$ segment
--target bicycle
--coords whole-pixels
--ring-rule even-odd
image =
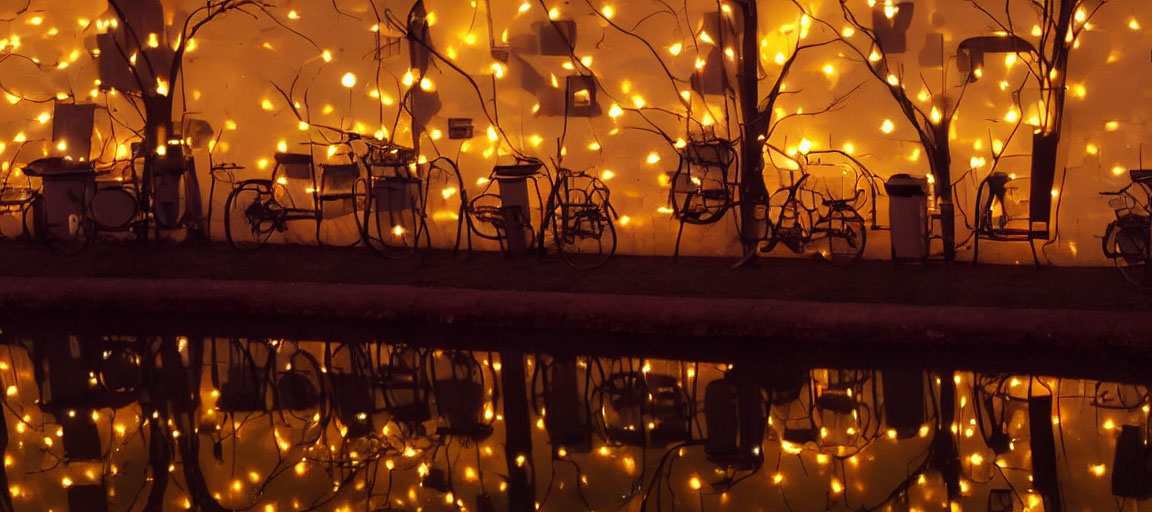
[[[802,254],[815,243],[825,238],[828,242],[828,251],[821,251],[822,255],[836,265],[844,265],[858,261],[862,256],[866,243],[867,231],[864,219],[853,205],[864,195],[865,189],[857,189],[851,198],[830,198],[816,190],[802,188],[811,176],[801,165],[799,179],[794,178],[792,184],[778,188],[768,199],[767,233],[759,250],[763,253],[770,253],[780,242],[796,254]],[[778,206],[772,206],[772,199],[785,193],[784,202]],[[821,199],[819,205],[810,205],[817,198]],[[774,222],[771,214],[776,211]]]
[[[677,168],[669,173],[669,183],[670,187],[668,199],[673,218],[679,222],[674,251],[674,259],[678,257],[685,224],[706,225],[719,222],[736,203],[735,197],[739,179],[739,166],[734,142],[718,138],[707,138],[689,141],[678,150],[679,160]]]
[[[268,179],[252,179],[241,181],[229,195],[225,204],[224,221],[226,238],[232,247],[241,251],[255,250],[265,245],[274,233],[285,233],[289,222],[307,220],[314,221],[317,244],[322,244],[321,225],[328,216],[334,218],[366,209],[367,194],[356,191],[356,183],[362,179],[361,167],[354,160],[351,164],[320,165],[320,175],[318,179],[312,154],[279,152],[274,155],[275,164]],[[305,191],[311,199],[312,207],[297,207],[288,186],[291,180],[311,182]],[[325,205],[338,202],[341,207],[332,215],[325,215]],[[363,231],[357,221],[357,239],[349,246],[359,244],[363,238]],[[352,140],[347,138],[337,144],[348,145]],[[318,143],[309,142],[303,144],[314,145]],[[281,202],[283,197],[288,204]]]
[[[532,223],[527,183],[531,179],[538,204],[543,204],[538,182],[544,163],[537,158],[517,156],[514,165],[496,165],[486,180],[486,186],[480,194],[466,203],[469,231],[480,238],[499,242],[502,251],[510,254],[521,253],[536,245],[536,230]],[[493,183],[499,184],[499,193],[490,192]],[[540,217],[543,225],[544,211]]]
[[[454,186],[445,189],[443,194],[446,199],[459,192],[462,202],[457,212],[456,249],[460,242],[465,205],[467,201],[462,179],[456,163],[446,157],[438,157],[421,167],[414,149],[349,133],[349,140],[365,143],[366,150],[358,157],[353,150],[349,157],[366,167],[366,177],[357,181],[354,193],[363,185],[366,199],[363,203],[363,211],[355,213],[362,239],[367,246],[381,256],[397,259],[413,256],[417,251],[422,237],[428,249],[432,248],[427,216],[430,188],[436,176],[441,175]]]
[[[1116,218],[1107,225],[1102,241],[1102,249],[1106,257],[1112,260],[1126,280],[1143,289],[1152,289],[1152,238],[1152,220],[1149,207],[1152,196],[1152,170],[1129,170],[1129,177],[1132,182],[1115,192],[1100,192],[1102,196],[1110,197],[1109,206],[1113,208]],[[1139,185],[1147,195],[1143,201],[1131,192],[1132,187]]]
[[[559,168],[556,179],[544,210],[545,215],[539,238],[539,250],[542,258],[545,250],[544,233],[551,226],[553,241],[564,260],[572,267],[585,270],[597,268],[606,264],[616,251],[617,243],[614,221],[618,216],[610,201],[610,191],[602,180],[585,172]]]

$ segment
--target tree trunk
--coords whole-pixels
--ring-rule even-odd
[[[508,496],[510,512],[535,512],[535,487],[530,474],[532,466],[532,428],[529,412],[528,391],[525,384],[526,378],[523,353],[516,351],[502,351],[499,356],[502,365],[501,378],[501,385],[503,389],[505,429],[506,433],[505,452],[509,478],[509,489]]]
[[[739,187],[739,214],[741,218],[741,241],[745,254],[754,254],[759,240],[759,230],[753,228],[764,219],[757,220],[759,208],[767,201],[768,196],[763,177],[764,161],[760,137],[766,133],[766,117],[759,112],[758,61],[759,57],[757,0],[743,1],[743,33],[741,55],[741,67],[738,78],[740,110],[744,126],[740,151],[741,168]]]
[[[944,256],[946,263],[954,262],[956,257],[955,214],[952,192],[952,182],[950,170],[951,161],[949,135],[950,121],[931,125],[934,140],[924,146],[929,150],[930,168],[935,180],[934,192],[938,201]]]
[[[939,405],[939,418],[931,450],[932,455],[930,466],[940,472],[945,484],[948,500],[952,501],[957,499],[961,492],[960,479],[961,467],[960,458],[952,428],[955,421],[956,395],[956,387],[952,371],[938,371],[940,400]]]

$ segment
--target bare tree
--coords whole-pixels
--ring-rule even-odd
[[[696,113],[690,97],[681,95],[684,113],[643,106],[623,110],[641,115],[647,127],[658,131],[671,144],[677,139],[656,128],[657,124],[646,116],[653,114],[670,114],[683,121],[687,134],[726,130],[726,136],[739,145],[739,174],[734,202],[738,207],[740,238],[744,256],[738,265],[755,259],[764,223],[768,221],[766,212],[769,195],[763,176],[765,167],[764,150],[777,125],[793,115],[780,115],[776,106],[785,93],[786,80],[801,56],[809,50],[835,43],[836,39],[808,41],[810,18],[802,10],[796,14],[798,23],[784,35],[789,38],[789,52],[775,60],[780,69],[773,74],[765,69],[761,47],[762,35],[758,15],[760,0],[741,0],[733,7],[723,6],[702,24],[711,30],[691,28],[691,42],[698,55],[695,72],[688,78],[676,76],[662,54],[642,37],[594,8],[597,15],[611,27],[641,42],[660,64],[671,84],[678,92],[688,85],[702,97],[706,94],[723,96],[723,106],[711,105],[705,97],[702,110]],[[730,104],[735,111],[734,116],[726,116],[722,128],[710,127],[715,120],[714,110],[727,110]],[[833,110],[842,103],[843,98],[836,98],[830,104],[805,115],[812,115]],[[687,18],[687,12],[672,12],[676,19]],[[683,141],[676,141],[677,148],[682,147]],[[734,62],[730,70],[726,61]]]
[[[1026,66],[1039,94],[1032,144],[1030,220],[1044,222],[1043,233],[1049,234],[1050,226],[1055,226],[1060,219],[1052,219],[1052,200],[1060,188],[1055,186],[1059,146],[1064,127],[1064,115],[1068,89],[1070,57],[1080,35],[1109,0],[997,0],[967,0],[970,4],[993,24],[993,28],[1003,37],[1029,42],[1026,52],[1023,47],[1016,49],[1021,61]],[[973,65],[973,80],[979,77],[978,68]],[[1054,243],[1057,238],[1051,238],[1047,244]]]
[[[854,56],[886,90],[896,103],[902,115],[915,130],[918,142],[923,146],[935,184],[935,192],[939,201],[946,261],[953,261],[955,257],[955,235],[951,169],[952,159],[949,138],[950,129],[966,90],[967,79],[951,84],[943,54],[939,58],[941,66],[940,77],[931,84],[923,75],[919,77],[927,93],[909,93],[909,81],[915,79],[893,55],[905,52],[902,30],[911,19],[913,4],[875,3],[868,14],[871,23],[861,22],[861,14],[853,10],[846,1],[840,1],[840,15],[849,28],[840,30],[828,19],[817,20],[851,50]],[[883,130],[888,133],[893,127],[884,125]],[[794,2],[799,8],[804,9],[800,2]]]
[[[142,115],[143,127],[136,133],[140,139],[140,157],[144,160],[142,206],[146,213],[152,211],[151,188],[155,174],[163,171],[162,166],[179,165],[183,155],[167,155],[169,141],[175,135],[180,135],[175,124],[178,90],[184,71],[184,59],[195,43],[195,38],[202,29],[228,14],[242,13],[254,18],[272,5],[262,0],[206,0],[181,18],[166,21],[163,5],[157,0],[130,2],[123,0],[108,0],[110,10],[114,16],[110,37],[104,38],[100,52],[102,86],[120,91]],[[198,212],[201,206],[198,198],[187,205],[193,212]]]

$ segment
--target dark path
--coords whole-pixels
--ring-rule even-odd
[[[959,368],[1012,372],[1042,372],[1107,379],[1143,380],[1152,359],[1152,323],[1147,296],[1131,289],[1113,268],[952,267],[896,267],[886,262],[870,262],[842,269],[811,261],[763,260],[754,268],[731,270],[726,260],[620,257],[599,271],[578,272],[558,261],[508,260],[496,254],[479,254],[470,260],[436,252],[423,261],[386,261],[360,250],[278,247],[241,255],[225,247],[139,249],[101,245],[75,258],[60,258],[34,247],[6,246],[0,258],[0,326],[9,336],[50,331],[102,334],[158,333],[310,339],[383,339],[391,342],[496,349],[654,356],[698,360],[733,361],[749,358],[775,363],[844,366]]]
[[[268,247],[252,253],[238,253],[223,245],[200,247],[148,247],[100,244],[73,258],[57,257],[40,247],[15,244],[0,245],[0,276],[102,277],[151,279],[172,278],[255,281],[384,284],[461,288],[695,297],[754,298],[824,302],[1126,311],[1152,309],[1152,298],[1132,288],[1114,268],[1006,266],[958,264],[950,269],[939,265],[898,267],[889,262],[865,262],[844,268],[812,260],[775,259],[759,261],[753,268],[729,269],[732,259],[682,258],[678,263],[663,257],[616,257],[606,267],[593,271],[573,270],[555,257],[541,261],[531,257],[510,260],[494,253],[477,253],[470,259],[441,251],[420,259],[396,261],[382,259],[363,249],[322,248],[307,246]]]

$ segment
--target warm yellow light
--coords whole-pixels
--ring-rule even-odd
[[[678,56],[682,52],[683,46],[681,43],[676,43],[669,47],[669,53],[674,56]]]
[[[813,147],[813,143],[806,139],[802,139],[798,146],[798,150],[799,150],[801,154],[808,154]]]
[[[894,123],[889,119],[885,119],[882,124],[880,129],[883,133],[888,134],[892,133],[894,131],[895,127]]]
[[[604,6],[601,11],[605,18],[610,19],[614,17],[615,11],[613,7],[609,6]]]
[[[341,80],[342,85],[347,88],[353,88],[356,84],[357,78],[353,73],[349,72],[344,75]]]

